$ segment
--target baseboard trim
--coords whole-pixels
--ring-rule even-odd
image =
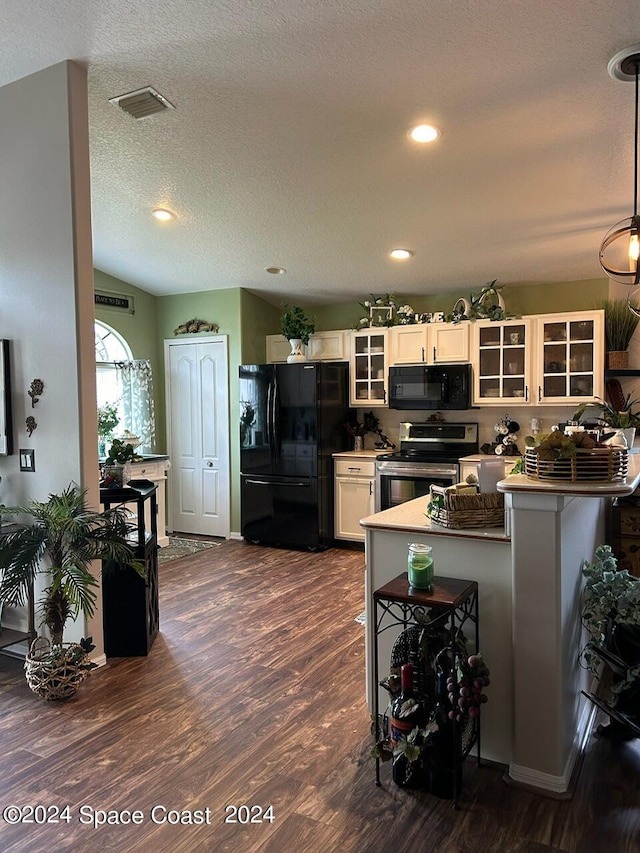
[[[576,734],[570,754],[567,760],[564,773],[560,776],[545,773],[511,763],[507,772],[504,777],[504,781],[511,786],[521,788],[530,792],[556,799],[571,799],[574,794],[581,767],[585,749],[593,727],[597,710],[596,706],[587,701],[583,706],[577,727]]]
[[[242,541],[243,537],[241,533],[239,532],[231,531],[228,538],[232,540],[237,540]]]

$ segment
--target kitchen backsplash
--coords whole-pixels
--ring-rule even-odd
[[[503,407],[485,407],[463,411],[442,412],[445,422],[477,422],[479,426],[479,445],[493,441],[495,436],[494,426],[506,413],[520,424],[518,448],[524,452],[524,437],[531,434],[531,418],[537,418],[540,433],[549,431],[552,425],[566,421],[573,413],[576,407],[529,407],[517,406],[510,409],[507,404]],[[382,408],[375,408],[374,413],[379,419],[382,432],[397,445],[399,425],[402,421],[416,422],[427,421],[429,413],[424,411],[401,411]],[[372,449],[375,441],[375,435],[366,435],[365,440],[365,449]],[[362,410],[357,410],[362,421]]]

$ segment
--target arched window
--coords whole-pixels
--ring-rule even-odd
[[[148,360],[135,360],[127,342],[117,331],[100,321],[95,321],[96,378],[100,441],[99,454],[104,455],[113,437],[119,437],[126,429],[140,437],[142,443],[136,450],[140,453],[155,453],[155,422],[151,366]]]

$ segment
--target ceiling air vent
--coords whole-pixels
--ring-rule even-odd
[[[146,87],[135,91],[124,94],[120,96],[109,99],[110,103],[116,105],[137,120],[162,112],[168,109],[175,109],[174,105],[169,102],[165,97],[151,87]]]

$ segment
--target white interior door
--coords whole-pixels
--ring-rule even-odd
[[[167,440],[171,463],[169,487],[170,524],[173,531],[228,537],[230,532],[229,414],[227,336],[214,336],[192,340],[165,340],[166,399],[167,409]]]

